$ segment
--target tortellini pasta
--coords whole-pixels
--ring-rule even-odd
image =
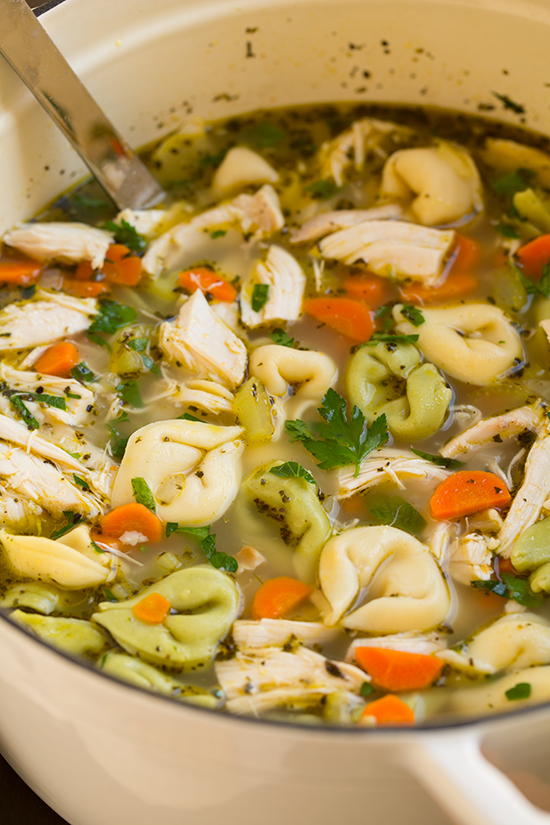
[[[550,698],[550,665],[533,668],[527,668],[514,671],[495,681],[484,683],[478,686],[465,688],[451,693],[448,704],[447,709],[469,715],[479,715],[510,710],[510,701],[507,692],[513,689],[519,684],[529,684],[529,692],[521,699],[514,701],[514,707],[519,707],[547,702]]]
[[[321,352],[297,350],[290,347],[275,345],[267,345],[257,348],[250,357],[250,373],[261,380],[272,395],[281,397],[285,395],[289,385],[299,385],[295,394],[302,399],[321,400],[324,395],[336,378],[337,370],[335,362],[328,356]]]
[[[453,307],[422,310],[424,323],[417,327],[403,318],[401,312],[402,306],[398,305],[393,309],[397,332],[405,334],[417,334],[419,338],[417,345],[427,359],[450,376],[468,384],[483,386],[493,383],[516,363],[520,363],[523,358],[522,344],[518,333],[499,307],[487,304],[472,303]]]
[[[18,610],[14,610],[11,615],[13,619],[33,632],[41,639],[71,655],[98,655],[107,645],[107,637],[101,630],[88,621],[79,619],[64,617],[43,616],[35,613],[29,613]]]
[[[432,364],[420,364],[420,354],[412,344],[390,344],[379,343],[374,346],[361,347],[349,360],[346,375],[346,386],[350,401],[361,409],[370,423],[381,414],[386,414],[389,430],[396,440],[421,440],[433,434],[442,426],[452,395],[443,378]],[[404,390],[400,385],[406,382]]]
[[[137,477],[145,479],[155,498],[157,515],[164,521],[196,526],[210,524],[222,516],[235,498],[240,482],[240,459],[244,446],[241,427],[224,427],[184,420],[169,420],[150,424],[138,430],[131,436],[113,487],[112,504],[116,506],[134,501],[132,479]]]
[[[232,624],[241,611],[241,595],[234,581],[226,574],[205,564],[174,573],[147,588],[131,599],[119,602],[101,602],[91,620],[106,628],[124,650],[152,665],[161,665],[174,671],[189,670],[204,665],[211,661],[219,643],[227,634]],[[169,601],[176,613],[170,613],[162,623],[154,625],[144,623],[134,615],[132,608],[152,593],[160,594]]]
[[[45,615],[53,613],[69,613],[87,603],[87,593],[76,590],[65,590],[42,581],[32,581],[14,585],[6,590],[3,597],[0,601],[0,606],[7,608],[27,608]]]
[[[322,547],[330,535],[331,529],[328,517],[317,497],[314,485],[301,478],[280,478],[269,471],[283,462],[278,461],[258,467],[243,483],[242,488],[245,495],[255,505],[258,512],[272,518],[281,525],[281,535],[284,541],[294,549],[294,566],[299,577],[311,583],[315,580],[318,559]]]
[[[370,526],[349,529],[330,539],[322,550],[319,566],[319,579],[323,594],[330,608],[325,615],[325,622],[330,625],[340,622],[346,628],[366,631],[373,634],[389,634],[434,628],[445,620],[450,607],[450,594],[442,573],[428,547],[409,534],[389,526]],[[361,588],[369,587],[366,603],[341,618],[353,605]]]
[[[464,148],[452,143],[441,142],[438,146],[406,149],[394,152],[387,160],[382,173],[381,194],[403,200],[412,200],[410,208],[416,220],[425,225],[429,226],[448,223],[480,211],[483,207],[480,177],[474,161]]]

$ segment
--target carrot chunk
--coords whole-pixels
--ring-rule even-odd
[[[132,611],[135,617],[146,624],[161,624],[166,618],[171,609],[171,602],[159,593],[151,593],[132,607]]]
[[[474,292],[477,288],[479,283],[477,278],[473,274],[466,272],[454,271],[454,268],[440,285],[429,288],[424,286],[420,283],[416,284],[410,284],[400,287],[400,294],[402,299],[409,303],[417,303],[426,304],[440,302],[444,302]]]
[[[313,589],[301,581],[287,576],[267,580],[255,594],[252,606],[252,614],[255,619],[269,618],[273,619],[285,616],[305,601]]]
[[[86,281],[63,277],[63,290],[68,293],[76,297],[84,298],[89,297],[96,297],[107,290],[107,286],[104,282],[94,281]]]
[[[550,234],[546,234],[534,239],[523,246],[516,252],[516,257],[523,267],[524,273],[536,281],[541,278],[543,273],[543,267],[550,263]]]
[[[110,539],[118,540],[125,532],[137,532],[146,536],[149,542],[159,542],[163,537],[163,524],[160,518],[153,512],[143,505],[138,503],[129,503],[115,508],[107,513],[100,522],[98,537],[105,539],[108,544]],[[126,549],[133,549],[126,545]]]
[[[26,286],[33,284],[37,281],[43,268],[42,264],[36,261],[0,261],[0,283],[10,283],[15,285]]]
[[[36,372],[65,378],[71,377],[71,369],[79,363],[80,357],[77,347],[73,344],[69,342],[62,342],[51,346],[38,358],[33,367]]]
[[[392,299],[394,291],[392,285],[389,280],[374,274],[367,273],[358,275],[350,275],[344,279],[343,286],[348,296],[353,299],[365,301],[371,309],[376,309]]]
[[[459,518],[468,515],[490,508],[502,508],[510,502],[511,496],[504,482],[497,476],[489,472],[481,471],[470,471],[463,470],[454,473],[450,476],[437,487],[430,501],[431,514],[433,518],[442,520]]]
[[[313,298],[306,301],[304,307],[305,312],[321,322],[326,324],[340,333],[345,335],[358,342],[363,343],[369,340],[374,330],[370,309],[366,304],[346,297],[329,297],[325,298]]]
[[[237,296],[237,291],[233,285],[209,269],[199,267],[183,271],[179,275],[180,286],[188,292],[193,293],[198,290],[209,294],[216,300],[224,302],[233,302]]]
[[[391,725],[412,725],[415,721],[414,711],[404,702],[398,697],[392,694],[387,695],[368,704],[363,711],[361,717],[361,721],[370,717],[374,718],[378,726]]]
[[[126,246],[122,244],[112,244],[108,248],[105,260],[101,269],[105,276],[108,282],[121,285],[133,286],[137,285],[141,277],[141,260],[138,255],[133,255],[130,249]]]
[[[457,234],[454,248],[450,258],[453,260],[452,267],[454,271],[470,271],[477,267],[481,259],[481,245],[473,239],[465,235]]]
[[[372,678],[373,684],[377,687],[394,692],[405,690],[418,690],[429,687],[439,676],[445,663],[431,655],[418,654],[385,648],[368,647],[358,647],[355,651],[355,658],[360,667],[366,671]]]
[[[74,279],[81,281],[90,281],[96,271],[93,269],[90,261],[81,261],[78,265],[76,270],[74,274]]]

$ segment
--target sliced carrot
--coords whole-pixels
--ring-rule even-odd
[[[523,267],[524,273],[535,280],[540,279],[543,273],[543,267],[550,263],[550,234],[546,234],[534,239],[518,249],[515,256]]]
[[[159,593],[151,593],[132,607],[132,611],[135,617],[146,624],[161,624],[166,618],[171,609],[171,602]]]
[[[405,690],[419,690],[429,687],[439,676],[443,668],[444,663],[436,657],[430,655],[418,654],[391,649],[366,646],[355,648],[355,658],[360,667],[372,677],[373,686],[394,692]]]
[[[444,302],[474,292],[477,288],[479,284],[478,279],[471,273],[460,271],[455,272],[453,268],[449,273],[445,279],[440,285],[430,288],[424,286],[420,283],[414,284],[408,284],[399,288],[401,298],[408,303],[415,303],[426,304],[440,302]]]
[[[81,281],[90,281],[94,275],[96,271],[93,269],[90,261],[81,261],[78,265],[76,270],[74,274],[74,279]]]
[[[455,241],[455,246],[451,254],[452,266],[453,271],[470,272],[479,265],[481,258],[481,245],[473,239],[465,235],[457,234]]]
[[[49,347],[38,359],[33,366],[35,372],[66,378],[71,377],[71,369],[79,363],[80,359],[79,351],[75,345],[69,342],[62,342]]]
[[[210,295],[216,300],[224,302],[233,302],[237,296],[237,291],[233,285],[212,271],[206,268],[199,267],[183,271],[179,275],[179,281],[182,288],[191,293],[199,290]]]
[[[134,286],[139,283],[141,276],[141,260],[138,255],[133,255],[130,249],[126,246],[122,244],[112,244],[108,248],[101,270],[105,275],[107,281],[121,285]]]
[[[343,286],[348,296],[353,299],[366,301],[371,309],[376,309],[392,299],[394,292],[392,283],[387,279],[374,274],[367,273],[358,275],[350,275],[345,278],[343,282]]]
[[[275,619],[286,615],[303,603],[310,595],[312,588],[301,581],[287,576],[267,580],[255,594],[252,606],[252,614],[255,619],[268,618]]]
[[[88,297],[96,297],[107,290],[107,286],[104,282],[94,281],[84,281],[63,277],[63,290],[68,293],[74,296],[83,298]]]
[[[361,721],[365,720],[369,718],[374,718],[378,726],[391,725],[412,725],[415,721],[414,711],[404,702],[398,697],[392,694],[387,695],[368,704],[364,709],[361,716]]]
[[[433,518],[442,520],[458,518],[490,508],[502,508],[510,502],[511,496],[504,482],[497,476],[492,473],[483,471],[472,471],[462,470],[454,473],[450,476],[437,487],[430,501],[431,514]]]
[[[163,537],[164,532],[162,520],[153,512],[143,505],[138,503],[129,503],[115,508],[107,513],[100,522],[98,537],[102,538],[108,543],[110,539],[119,539],[126,532],[137,532],[146,536],[148,542],[159,542]],[[130,551],[129,545],[124,548]]]
[[[501,557],[496,557],[495,562],[496,562],[495,566],[497,567],[498,573],[500,576],[504,573],[513,575],[518,576],[519,572],[513,565],[510,559]]]
[[[27,260],[27,261],[22,260],[20,261],[0,261],[0,283],[9,283],[24,286],[31,285],[37,281],[43,268],[43,264],[36,261]]]
[[[374,330],[373,322],[369,306],[359,301],[344,297],[327,297],[325,298],[313,298],[306,301],[304,307],[304,311],[311,316],[341,333],[358,342],[363,343],[369,340]]]

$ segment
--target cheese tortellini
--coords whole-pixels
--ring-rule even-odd
[[[393,309],[397,332],[405,334],[417,334],[419,338],[417,345],[427,359],[450,376],[468,384],[483,386],[493,383],[516,363],[520,363],[524,357],[520,336],[500,308],[488,304],[472,303],[453,307],[421,310],[425,321],[418,328],[402,317],[400,304]]]
[[[321,400],[336,378],[337,370],[335,362],[328,356],[321,352],[297,350],[290,347],[275,345],[266,345],[255,349],[250,358],[250,373],[261,380],[270,394],[280,397],[284,396],[288,390],[289,385],[299,385],[295,395],[305,400]]]
[[[370,526],[349,529],[330,539],[322,550],[319,567],[319,579],[323,594],[331,608],[325,616],[325,622],[330,625],[340,622],[346,628],[365,631],[374,634],[392,634],[409,631],[432,629],[444,621],[450,608],[450,594],[442,573],[428,547],[406,532],[389,526]],[[369,586],[367,602],[341,618],[353,605],[361,589]]]
[[[108,644],[106,635],[101,629],[96,627],[89,621],[66,617],[43,616],[38,614],[15,610],[11,615],[15,621],[27,628],[42,640],[72,655],[99,655]]]
[[[442,426],[452,395],[443,378],[432,364],[420,364],[421,357],[416,347],[410,344],[389,345],[379,343],[374,346],[361,347],[349,360],[346,375],[346,385],[350,401],[361,409],[370,423],[381,414],[386,414],[389,430],[396,440],[421,440],[433,434]],[[404,390],[399,386],[406,381]]]
[[[112,504],[117,506],[134,501],[132,478],[144,478],[155,498],[157,515],[164,521],[196,526],[208,525],[223,516],[237,494],[240,480],[240,459],[244,446],[241,427],[224,427],[184,420],[170,420],[149,424],[136,431],[130,439],[113,487]]]

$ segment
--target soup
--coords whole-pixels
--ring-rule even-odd
[[[550,334],[550,154],[543,138],[484,121],[441,112],[325,106],[274,111],[211,124],[195,120],[145,153],[172,200],[161,208],[116,214],[90,183],[64,198],[36,220],[7,232],[0,261],[0,411],[1,605],[27,631],[111,676],[177,700],[227,712],[313,724],[375,726],[411,724],[503,711],[550,699],[550,624],[545,600],[550,590],[550,469],[548,341]]]

